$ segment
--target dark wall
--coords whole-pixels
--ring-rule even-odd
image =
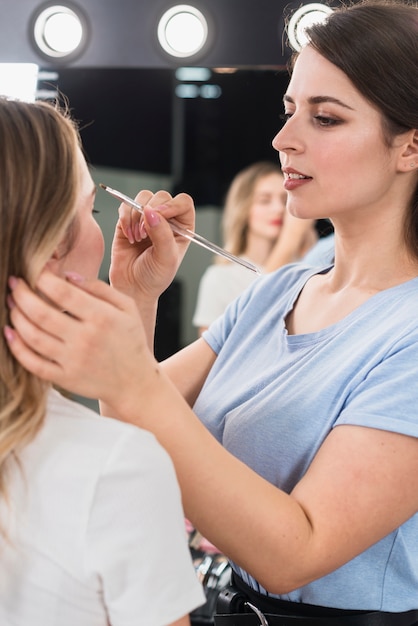
[[[280,115],[283,109],[282,101],[288,80],[287,72],[260,70],[242,70],[232,74],[218,76],[217,81],[222,89],[222,96],[216,100],[204,100],[200,99],[185,101],[185,140],[184,173],[183,179],[179,181],[179,187],[199,198],[201,204],[222,204],[224,195],[231,180],[239,170],[255,161],[267,159],[278,163],[278,156],[271,144],[274,136],[280,128]]]
[[[173,71],[167,69],[87,68],[68,68],[59,70],[58,89],[68,100],[74,116],[79,121],[84,147],[88,158],[92,164],[133,170],[139,170],[167,174],[171,172],[172,96]]]
[[[273,70],[240,70],[232,74],[212,74],[210,82],[221,87],[221,96],[215,99],[178,99],[174,92],[177,83],[173,69],[107,69],[67,68],[59,71],[58,88],[68,99],[74,115],[80,121],[82,138],[89,160],[97,165],[167,174],[174,172],[176,176],[175,191],[186,191],[194,196],[197,204],[221,204],[229,182],[242,167],[261,159],[277,160],[277,154],[271,146],[272,139],[279,128],[283,94],[288,80],[287,73]]]

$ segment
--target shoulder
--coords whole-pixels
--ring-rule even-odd
[[[38,447],[52,446],[62,449],[63,459],[76,450],[79,454],[82,449],[84,454],[88,454],[91,468],[96,464],[101,466],[104,460],[114,458],[118,456],[122,458],[145,459],[146,457],[163,456],[167,455],[152,434],[133,425],[122,422],[112,418],[101,416],[92,410],[64,396],[56,390],[51,390],[48,397],[47,412],[44,426],[39,435]]]
[[[42,492],[54,493],[61,490],[66,494],[67,510],[82,511],[84,507],[98,506],[99,502],[108,503],[115,499],[126,504],[137,498],[142,502],[152,502],[157,498],[180,500],[179,488],[171,458],[153,434],[136,426],[98,415],[86,407],[64,397],[56,391],[51,391],[48,401],[48,409],[44,426],[24,453],[23,459],[25,470]]]
[[[51,389],[48,395],[46,420],[47,418],[48,423],[55,424],[57,428],[65,428],[69,436],[73,432],[80,432],[82,429],[86,435],[89,433],[95,434],[101,431],[104,438],[113,436],[129,429],[131,430],[135,428],[130,425],[111,418],[103,417],[93,410],[74,400],[64,395],[55,389]]]
[[[261,336],[268,335],[272,324],[280,323],[286,311],[290,310],[296,298],[304,283],[319,270],[296,263],[282,267],[274,272],[260,276],[235,300],[228,307],[222,317],[216,320],[205,335],[205,339],[217,355],[228,337],[229,341],[234,337],[238,345],[242,342],[244,337]]]
[[[200,282],[198,292],[196,306],[192,321],[195,326],[208,326],[225,311],[226,307],[257,279],[258,275],[244,267],[233,263],[226,264],[214,264],[207,268]]]
[[[309,278],[318,272],[318,268],[314,268],[301,262],[286,265],[270,273],[262,275],[252,286],[246,293],[249,300],[258,299],[262,296],[265,303],[265,298],[276,299],[278,295],[285,295],[291,293],[295,290],[298,291]]]

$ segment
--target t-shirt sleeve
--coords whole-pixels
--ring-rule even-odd
[[[229,303],[224,312],[209,328],[202,336],[214,351],[217,355],[218,354],[232,331],[245,334],[247,332],[248,316],[244,325],[238,324],[248,306],[252,320],[256,320],[264,313],[275,293],[279,294],[287,289],[287,285],[292,282],[288,279],[289,271],[285,271],[285,268],[280,268],[275,272],[260,276],[242,292],[239,296]],[[290,264],[287,268],[291,268]]]
[[[358,425],[391,431],[411,436],[418,437],[418,419],[417,415],[418,399],[418,385],[417,374],[415,365],[418,361],[418,332],[405,334],[377,364],[367,374],[355,387],[346,402],[334,426],[345,424]]]
[[[205,602],[205,597],[192,563],[187,541],[180,492],[171,459],[151,433],[133,427],[125,432],[115,444],[98,483],[90,514],[86,539],[86,567],[102,580],[103,598],[112,626],[137,626],[142,623],[151,626],[162,626],[177,620]]]

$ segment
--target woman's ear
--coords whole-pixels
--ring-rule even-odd
[[[403,148],[400,154],[399,161],[399,167],[400,171],[405,172],[418,169],[418,129],[413,129],[406,134],[406,141],[402,142],[402,146]]]
[[[60,275],[60,269],[62,262],[63,255],[60,249],[60,244],[54,251],[50,258],[45,265],[45,268],[49,270],[56,275]]]

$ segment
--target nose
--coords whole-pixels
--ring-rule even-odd
[[[272,142],[273,148],[278,152],[289,153],[300,152],[303,148],[303,144],[301,139],[299,139],[300,135],[297,131],[297,127],[295,115],[292,115],[275,136]]]

